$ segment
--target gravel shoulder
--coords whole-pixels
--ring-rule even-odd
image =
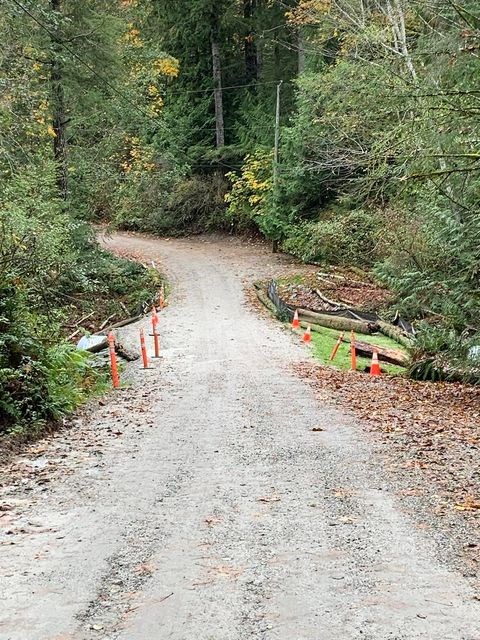
[[[61,432],[31,446],[9,463],[2,477],[0,638],[7,640],[120,640],[187,639],[242,640],[247,638],[293,640],[480,640],[480,604],[475,586],[441,550],[435,526],[427,517],[422,524],[400,498],[375,440],[343,406],[333,406],[292,370],[311,361],[308,352],[291,334],[246,303],[243,286],[250,281],[300,270],[289,258],[269,254],[263,245],[229,238],[197,238],[171,241],[118,233],[101,241],[113,251],[129,257],[164,265],[175,287],[169,306],[161,315],[162,358],[147,372],[139,370],[137,362],[127,366],[123,375],[127,387],[84,410]],[[125,345],[137,345],[140,323],[120,331]]]

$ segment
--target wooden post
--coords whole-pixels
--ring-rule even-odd
[[[278,202],[278,184],[279,162],[280,131],[281,103],[281,88],[284,81],[280,81],[277,86],[276,112],[275,127],[274,159],[273,173],[274,205],[276,206]],[[277,238],[273,240],[272,247],[272,252],[277,254],[278,250],[279,241]]]
[[[355,334],[353,330],[351,333],[351,367],[352,371],[356,371],[357,370],[356,351]]]
[[[214,90],[215,112],[216,134],[216,144],[217,148],[222,148],[225,144],[225,137],[222,88],[222,75],[220,51],[218,40],[218,25],[215,23],[212,29],[211,43],[212,51],[212,60],[213,72]]]

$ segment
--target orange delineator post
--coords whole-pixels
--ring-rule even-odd
[[[146,369],[150,369],[149,365],[146,346],[144,330],[140,328],[140,337],[141,349],[143,364],[143,368]]]
[[[160,300],[159,298],[160,305],[160,309],[164,309],[165,305],[165,294],[164,285],[162,284],[160,292]]]
[[[154,346],[155,354],[154,358],[156,359],[160,358],[160,352],[159,335],[157,331],[157,327],[154,325],[153,335],[154,339]]]
[[[159,320],[157,312],[154,306],[152,308],[152,316],[151,320],[152,324],[152,332],[151,336],[154,337],[157,331],[157,326],[159,322]]]
[[[344,337],[344,333],[341,333],[333,349],[329,359],[331,361],[333,361],[336,356],[341,344],[342,344]]]
[[[158,315],[155,306],[152,306],[152,337],[154,338],[154,342],[155,354],[154,358],[159,359],[160,355],[159,334],[157,329],[159,321]]]
[[[110,333],[108,336],[109,349],[110,357],[111,373],[113,384],[114,389],[118,389],[120,387],[120,383],[118,371],[118,367],[116,354],[115,347],[115,337],[113,333]]]
[[[351,368],[353,371],[357,371],[356,352],[355,334],[352,330],[351,335]]]

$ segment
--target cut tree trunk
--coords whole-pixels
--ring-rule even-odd
[[[379,321],[378,324],[380,333],[388,337],[397,342],[408,349],[412,346],[412,339],[407,336],[402,330],[393,325],[383,321]]]
[[[403,367],[408,366],[409,359],[407,355],[400,350],[376,346],[369,343],[356,341],[355,344],[357,355],[367,358],[371,358],[375,350],[377,352],[379,360],[391,364]]]
[[[353,331],[357,333],[370,334],[378,330],[378,326],[372,323],[365,321],[356,320],[339,316],[332,316],[311,311],[299,308],[298,311],[300,319],[305,321],[325,327],[339,330],[340,331]]]

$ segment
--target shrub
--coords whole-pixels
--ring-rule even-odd
[[[466,382],[480,382],[480,360],[472,355],[480,346],[480,334],[466,331],[459,334],[453,330],[440,326],[433,326],[423,321],[420,325],[414,344],[411,349],[411,365],[409,371],[410,376],[415,379],[435,381],[440,380],[460,380]]]
[[[325,215],[323,220],[313,223],[305,222],[291,228],[289,236],[282,245],[286,251],[307,262],[325,262],[333,264],[351,266],[371,266],[376,258],[376,247],[379,224],[377,220],[371,213],[360,210],[355,210],[347,213],[341,212],[333,212]]]
[[[145,229],[161,234],[181,234],[190,232],[197,233],[204,231],[228,228],[228,223],[225,217],[225,195],[227,188],[226,180],[221,173],[216,172],[208,175],[197,175],[177,181],[166,199],[165,207],[153,211],[145,220]]]

